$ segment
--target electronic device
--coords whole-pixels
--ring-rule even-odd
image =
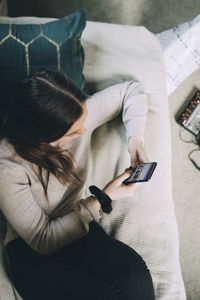
[[[199,136],[200,130],[200,90],[197,90],[191,99],[185,103],[184,104],[180,109],[176,115],[176,117],[175,117],[178,124],[182,126],[189,131],[195,135],[196,137]]]
[[[123,183],[127,185],[128,184],[136,182],[143,182],[148,181],[151,177],[157,165],[157,163],[155,162],[148,162],[150,163],[146,163],[138,164],[135,168],[131,166],[128,168],[132,170],[132,175],[123,181]]]

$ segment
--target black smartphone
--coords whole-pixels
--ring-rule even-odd
[[[143,182],[148,181],[151,177],[157,165],[157,163],[155,162],[148,162],[150,163],[146,163],[138,164],[135,168],[131,166],[128,168],[132,170],[132,172],[131,176],[124,180],[123,183],[127,185],[131,183],[139,182]]]

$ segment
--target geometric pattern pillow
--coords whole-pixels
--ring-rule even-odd
[[[66,74],[80,88],[84,88],[85,80],[82,72],[84,63],[84,52],[80,41],[82,32],[86,25],[86,10],[81,9],[63,18],[43,24],[0,24],[0,86],[4,86],[11,83],[15,83],[22,80],[26,77],[33,74],[37,69],[46,68],[56,71],[60,71]]]

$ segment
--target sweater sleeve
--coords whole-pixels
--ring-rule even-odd
[[[126,81],[126,82],[117,84],[107,88],[94,94],[86,101],[87,105],[88,115],[86,123],[86,127],[91,128],[92,131],[104,123],[114,118],[119,114],[122,113],[122,120],[126,130],[126,142],[132,136],[139,136],[144,143],[144,130],[146,118],[147,108],[147,95],[145,91],[144,87],[141,82],[135,81]]]
[[[24,168],[20,165],[10,168],[6,167],[0,168],[0,208],[6,219],[24,241],[37,252],[42,255],[47,255],[72,242],[86,235],[89,230],[89,222],[95,219],[97,222],[101,216],[98,209],[93,202],[93,196],[90,196],[85,199],[81,199],[70,212],[63,216],[51,220],[49,217],[40,206],[32,193],[29,183],[29,179]]]

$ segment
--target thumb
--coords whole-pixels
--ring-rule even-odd
[[[139,154],[139,158],[140,162],[150,162],[150,161],[147,154],[144,149],[145,148],[141,147],[138,154]]]
[[[127,169],[123,172],[123,173],[118,176],[117,175],[117,179],[119,179],[119,181],[122,181],[129,177],[132,173],[132,171]]]

